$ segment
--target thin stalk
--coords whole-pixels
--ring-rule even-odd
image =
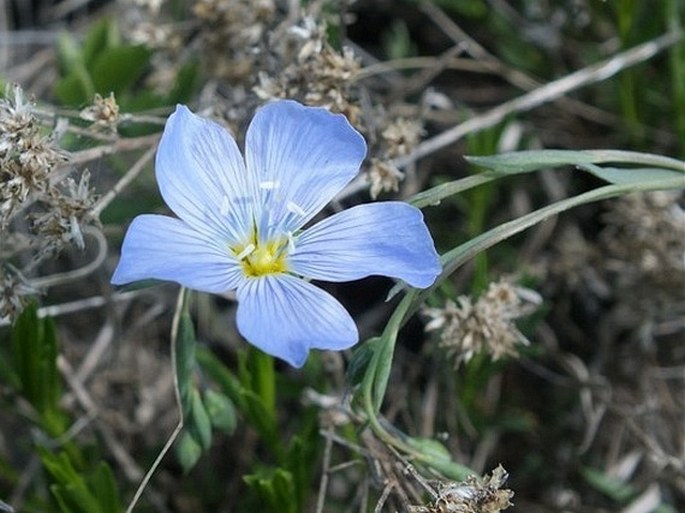
[[[164,458],[171,448],[181,432],[184,426],[183,408],[180,393],[177,373],[176,356],[176,346],[181,315],[186,307],[187,288],[181,287],[177,300],[176,308],[172,322],[171,339],[171,353],[174,384],[174,392],[177,409],[179,413],[179,419],[176,426],[140,483],[133,497],[126,510],[126,513],[132,513],[132,512],[154,474]]]

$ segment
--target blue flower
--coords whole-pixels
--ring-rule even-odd
[[[420,210],[400,201],[359,205],[333,215],[307,228],[302,229],[357,174],[367,149],[363,138],[343,117],[320,108],[306,107],[293,101],[276,101],[259,108],[247,131],[244,160],[231,134],[218,124],[195,115],[182,105],[169,117],[156,155],[156,176],[163,199],[178,218],[159,215],[141,215],[134,219],[124,239],[121,259],[111,281],[115,286],[143,279],[171,280],[191,289],[214,293],[237,290],[237,329],[253,345],[298,367],[303,366],[310,348],[345,350],[359,341],[356,325],[342,305],[329,294],[310,283],[310,279],[338,282],[358,279],[375,274],[400,279],[417,288],[429,287],[440,272],[439,259]]]

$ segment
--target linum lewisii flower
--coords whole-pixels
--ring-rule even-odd
[[[417,288],[430,287],[441,268],[432,240],[419,210],[401,201],[359,205],[333,215],[304,229],[307,224],[357,173],[367,150],[364,140],[342,115],[284,100],[268,103],[257,111],[246,133],[244,160],[231,134],[218,124],[195,115],[182,105],[169,117],[156,155],[156,176],[163,199],[178,218],[159,215],[142,215],[133,220],[124,240],[121,259],[112,279],[114,285],[145,279],[169,280],[199,291],[218,293],[236,290],[238,331],[253,345],[298,367],[305,362],[309,348],[344,350],[359,341],[355,323],[336,298],[310,283],[310,279],[337,282],[354,280],[376,274],[400,279]]]

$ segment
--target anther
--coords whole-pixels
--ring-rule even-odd
[[[295,203],[291,201],[288,201],[286,205],[286,209],[292,213],[293,213],[300,216],[305,216],[306,212],[300,206]]]
[[[293,235],[291,231],[287,231],[287,237],[288,251],[291,256],[295,254],[296,246],[295,248],[295,243]]]
[[[227,216],[229,212],[229,201],[228,196],[224,195],[220,206],[220,214],[223,216]]]
[[[271,190],[276,189],[280,187],[280,183],[277,181],[261,181],[263,182],[259,182],[259,188],[262,189],[267,190]]]
[[[254,244],[250,243],[237,255],[236,254],[236,259],[240,261],[254,252],[256,248]]]

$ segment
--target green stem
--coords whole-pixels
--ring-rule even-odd
[[[375,411],[379,410],[387,388],[397,336],[406,316],[406,311],[413,303],[413,299],[418,293],[418,289],[410,289],[399,303],[388,322],[381,336],[378,340],[378,345],[375,349],[362,384],[364,396],[368,395],[373,397],[373,404]]]
[[[369,387],[365,387],[363,391],[364,404],[370,428],[377,437],[386,445],[394,448],[417,461],[422,463],[440,472],[447,477],[457,480],[463,480],[469,476],[477,476],[477,473],[468,467],[445,458],[439,461],[388,432],[382,425],[377,416],[373,398]]]
[[[607,185],[555,203],[495,227],[442,255],[441,260],[443,271],[436,281],[430,288],[422,290],[410,289],[399,303],[388,322],[378,342],[361,385],[364,405],[370,427],[379,439],[430,466],[437,469],[446,462],[438,462],[405,442],[391,435],[380,423],[377,415],[386,392],[398,331],[436,286],[467,261],[485,250],[506,239],[566,210],[585,204],[615,197],[633,192],[642,192],[685,188],[685,181],[680,177],[635,183],[624,183]],[[625,152],[613,152],[612,158],[625,157]],[[455,468],[453,462],[449,462],[451,468]]]
[[[503,173],[488,171],[439,185],[415,195],[408,202],[418,208],[438,205],[442,199],[492,181],[504,175]]]
[[[485,250],[500,242],[568,209],[584,204],[611,198],[633,192],[642,192],[673,189],[681,189],[685,187],[685,180],[679,177],[636,183],[627,183],[607,185],[552,204],[493,228],[442,255],[441,260],[443,271],[431,287],[423,290],[410,289],[394,311],[379,341],[379,347],[375,350],[362,384],[365,393],[370,393],[373,387],[373,405],[378,411],[386,390],[395,343],[398,331],[431,292],[437,286],[463,264]]]

